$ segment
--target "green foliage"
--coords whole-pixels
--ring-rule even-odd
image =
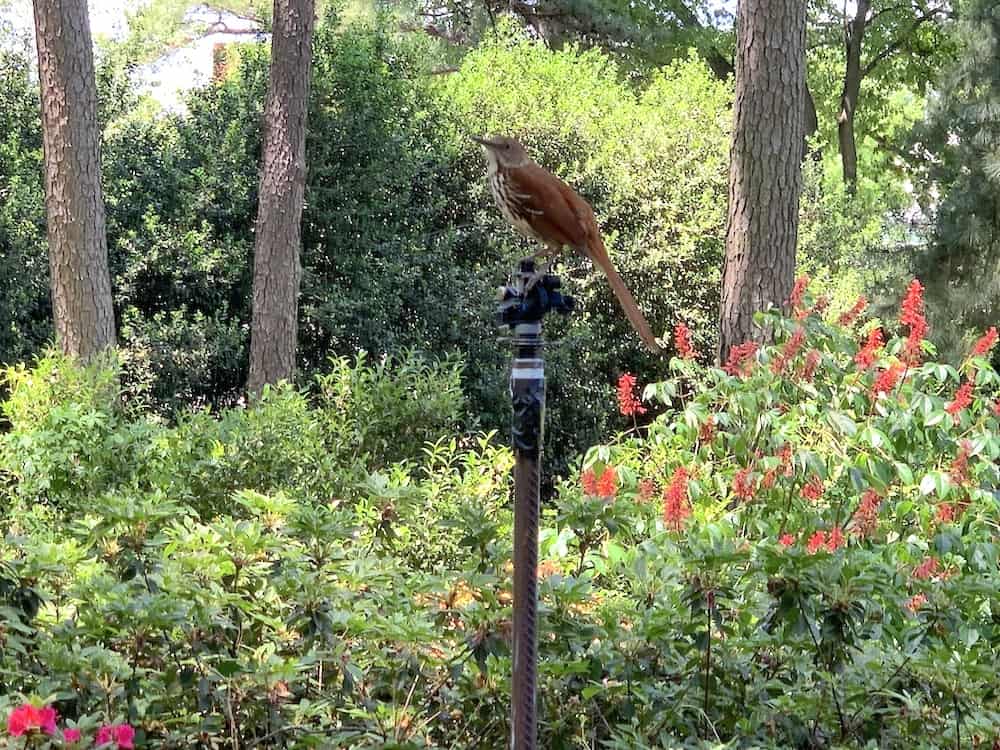
[[[927,279],[932,321],[948,354],[954,356],[971,329],[995,323],[1000,305],[1000,208],[997,198],[1000,181],[1000,15],[995,3],[972,0],[960,6],[960,19],[953,32],[961,47],[960,59],[945,73],[941,89],[930,103],[928,120],[914,131],[914,158],[922,208],[934,222],[930,243],[915,265]]]
[[[541,746],[555,748],[954,746],[976,736],[987,746],[996,739],[1000,708],[994,688],[1000,636],[995,610],[998,572],[997,546],[1000,377],[983,356],[970,356],[957,368],[930,360],[902,365],[906,341],[892,337],[867,369],[855,362],[867,323],[835,326],[813,313],[791,320],[771,313],[760,320],[778,331],[779,344],[751,356],[745,376],[674,358],[669,379],[646,389],[668,409],[647,427],[589,451],[582,465],[603,479],[563,482],[542,518],[539,621]],[[439,439],[410,460],[368,471],[351,460],[322,435],[339,413],[329,394],[354,405],[365,425],[385,424],[413,435],[433,433],[393,423],[400,393],[431,380],[425,364],[404,365],[398,382],[381,370],[339,361],[312,404],[291,388],[268,392],[257,410],[192,415],[188,424],[154,434],[150,451],[171,461],[140,463],[135,478],[55,513],[17,477],[6,496],[5,535],[0,544],[0,717],[27,697],[48,698],[65,718],[86,728],[121,720],[137,726],[137,746],[165,748],[209,744],[269,747],[502,747],[508,734],[510,651],[510,452],[482,439]],[[110,377],[46,359],[35,372],[23,371],[7,411],[22,430],[49,425],[46,417],[78,392],[80,412],[98,408]],[[149,430],[150,419],[120,415],[116,431]],[[960,379],[975,383],[968,405],[952,407]],[[333,491],[314,477],[352,477]],[[227,511],[214,516],[198,508],[222,503]],[[884,391],[887,370],[902,376]]]

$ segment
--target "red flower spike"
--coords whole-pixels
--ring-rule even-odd
[[[961,486],[967,484],[970,480],[968,466],[968,459],[972,448],[971,444],[967,439],[960,442],[958,453],[953,460],[950,469],[950,477],[955,484]]]
[[[663,494],[663,518],[666,528],[679,532],[683,527],[685,521],[691,512],[690,505],[687,494],[688,470],[682,466],[674,471],[670,482]]]
[[[785,477],[791,477],[794,473],[794,467],[793,462],[792,447],[790,443],[785,443],[779,451],[778,456]]]
[[[814,315],[821,316],[824,311],[828,308],[830,301],[826,295],[821,295],[816,301],[812,308],[808,311],[807,315]]]
[[[996,344],[998,340],[998,329],[994,326],[989,328],[987,332],[974,344],[970,356],[986,356]]]
[[[811,535],[807,543],[806,549],[807,553],[811,555],[815,554],[826,545],[826,536],[824,531],[818,530]]]
[[[761,486],[764,489],[770,489],[775,486],[777,477],[777,468],[771,468],[766,471],[762,479]]]
[[[953,400],[946,405],[945,411],[954,416],[960,413],[972,403],[973,383],[967,380],[961,384],[957,391]]]
[[[636,377],[629,373],[624,373],[619,379],[617,389],[617,395],[620,413],[626,416],[639,415],[643,414],[647,411],[642,405],[641,400],[637,398],[635,394],[636,382]]]
[[[951,523],[956,518],[956,512],[954,504],[943,502],[937,506],[935,518],[938,523],[943,524]]]
[[[922,593],[918,593],[907,600],[904,607],[912,613],[915,613],[925,605],[927,601],[926,595]]]
[[[901,305],[900,322],[909,327],[909,334],[904,348],[907,362],[911,364],[919,363],[922,352],[922,342],[928,331],[929,326],[924,315],[923,287],[918,279],[914,279],[909,286],[905,297]]]
[[[856,536],[864,538],[873,534],[878,524],[878,512],[882,499],[876,491],[868,489],[863,494],[858,508],[852,518],[851,525],[851,530]]]
[[[800,310],[804,294],[810,282],[810,278],[806,275],[798,277],[795,282],[787,304],[789,308],[794,314]]]
[[[898,362],[894,362],[890,367],[882,371],[876,378],[872,388],[872,397],[876,399],[879,395],[891,393],[895,388],[899,381],[904,371],[904,366]]]
[[[818,350],[812,349],[807,354],[800,374],[802,379],[806,382],[812,382],[814,378],[816,370],[821,360],[821,355]]]
[[[866,296],[861,295],[850,309],[841,314],[838,320],[839,325],[844,326],[850,326],[856,319],[868,306],[868,300]]]
[[[913,570],[912,574],[913,578],[920,580],[925,580],[930,578],[939,572],[940,564],[936,557],[928,556]]]
[[[703,443],[711,443],[715,436],[715,421],[713,415],[709,415],[705,422],[701,426],[699,430],[699,440]]]
[[[735,496],[742,500],[752,500],[756,490],[754,481],[751,477],[749,468],[743,468],[735,473],[732,485],[732,491]]]
[[[841,528],[838,526],[834,526],[829,535],[826,543],[826,547],[829,552],[834,552],[841,547],[846,546],[846,541]]]
[[[689,330],[685,323],[680,322],[675,325],[674,332],[674,344],[677,352],[683,359],[694,359],[695,355],[691,342]]]
[[[584,494],[591,496],[595,496],[598,494],[597,483],[597,477],[595,472],[591,467],[582,472],[581,477],[581,484]]]
[[[614,498],[617,493],[618,487],[617,474],[614,466],[607,466],[602,473],[597,482],[596,490],[597,488],[596,496],[604,498]]]
[[[863,346],[855,356],[854,360],[858,367],[864,370],[869,369],[874,363],[877,357],[877,353],[881,350],[884,344],[883,334],[880,328],[875,328],[870,331],[866,340]]]
[[[656,487],[654,481],[651,479],[645,478],[640,481],[638,485],[638,495],[641,501],[647,501],[656,493]]]
[[[805,499],[814,502],[818,501],[822,496],[824,492],[824,486],[819,477],[814,475],[806,485],[801,489],[801,496]]]
[[[795,331],[782,348],[781,354],[772,361],[771,369],[774,374],[781,374],[784,370],[786,366],[798,353],[801,348],[805,338],[805,330],[800,327]]]
[[[779,537],[779,543],[781,546],[786,548],[794,545],[796,540],[795,536],[789,533],[785,533]]]
[[[754,341],[748,341],[732,348],[727,361],[723,368],[727,373],[733,376],[737,376],[746,377],[750,375],[754,364],[754,357],[759,347],[758,343]]]

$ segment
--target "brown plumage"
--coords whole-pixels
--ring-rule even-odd
[[[488,178],[491,191],[502,213],[509,223],[523,235],[538,242],[544,247],[535,256],[558,255],[567,247],[588,258],[603,271],[628,319],[648,348],[657,353],[662,351],[649,325],[624,282],[612,264],[606,250],[591,206],[564,182],[534,162],[517,140],[505,138],[473,138],[485,148],[488,164]]]

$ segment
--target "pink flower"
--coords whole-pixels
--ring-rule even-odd
[[[19,736],[36,731],[41,731],[50,735],[55,733],[56,729],[57,712],[52,706],[46,706],[39,708],[31,704],[26,703],[13,709],[8,718],[8,733],[13,736]]]
[[[595,496],[598,494],[597,483],[597,478],[595,472],[591,467],[582,472],[581,477],[581,484],[584,494],[590,496]]]
[[[794,314],[798,314],[800,310],[805,292],[810,282],[810,278],[806,275],[798,277],[795,281],[793,288],[788,301],[788,306]]]
[[[826,547],[829,552],[835,552],[838,548],[846,545],[846,541],[840,527],[838,526],[834,526],[829,535],[826,543]]]
[[[821,355],[818,350],[812,349],[807,354],[801,372],[802,379],[806,382],[812,382],[817,368],[821,361]]]
[[[78,742],[81,738],[81,732],[79,729],[71,728],[67,728],[63,730],[63,741],[68,744],[72,744]]]
[[[784,547],[789,547],[793,545],[796,541],[795,536],[789,533],[785,533],[779,537],[779,544]]]
[[[950,467],[950,475],[953,482],[960,486],[966,484],[970,481],[968,462],[969,455],[972,449],[972,445],[970,441],[966,440],[962,440],[959,445],[959,450]]]
[[[913,570],[912,574],[915,579],[926,580],[939,572],[939,562],[934,556],[928,556]]]
[[[868,489],[863,494],[859,506],[852,519],[851,530],[858,536],[863,537],[870,536],[876,529],[878,525],[878,511],[882,499],[879,494],[872,489]]]
[[[643,414],[647,411],[642,405],[640,399],[635,395],[636,381],[636,376],[629,373],[624,373],[619,379],[617,389],[619,408],[622,415],[630,416],[637,414]]]
[[[709,415],[704,423],[699,427],[699,440],[703,443],[711,443],[715,435],[715,421],[713,415]]]
[[[732,493],[738,498],[744,500],[752,500],[756,490],[755,483],[751,476],[750,468],[742,468],[735,473],[732,485]]]
[[[116,724],[114,725],[104,725],[99,728],[96,736],[95,743],[97,746],[106,745],[113,742],[115,747],[124,750],[132,750],[134,747],[134,742],[135,730],[130,724]]]
[[[824,486],[819,477],[814,475],[806,485],[801,489],[801,495],[804,499],[815,502],[821,498],[824,492]]]
[[[915,613],[925,605],[927,601],[926,595],[922,593],[918,593],[910,598],[904,605],[910,612]]]

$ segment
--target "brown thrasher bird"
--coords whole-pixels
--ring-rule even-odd
[[[505,219],[525,237],[539,242],[543,246],[534,256],[543,258],[560,254],[567,247],[588,258],[604,272],[625,314],[648,348],[657,353],[662,351],[649,325],[624,282],[609,259],[591,205],[564,182],[533,161],[518,140],[506,137],[473,137],[474,141],[483,146],[488,162],[488,178],[491,191]]]

